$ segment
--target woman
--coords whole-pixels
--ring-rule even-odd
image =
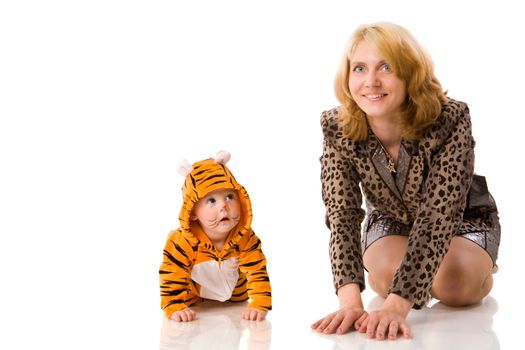
[[[422,308],[433,296],[449,306],[464,306],[478,303],[491,291],[500,236],[500,228],[495,204],[483,178],[474,174],[474,143],[467,104],[447,98],[434,74],[432,60],[407,30],[390,22],[360,26],[351,37],[336,77],[335,90],[341,106],[323,113],[321,120],[324,137],[321,174],[323,199],[326,207],[326,222],[331,231],[330,252],[334,282],[340,304],[339,309],[313,324],[311,328],[324,333],[345,333],[353,327],[375,339],[396,339],[399,333],[408,338],[412,335],[405,319],[411,308]],[[365,288],[364,269],[368,270],[368,281],[372,289],[386,299],[380,310],[368,313],[364,309],[360,293]],[[361,207],[364,195],[367,210],[365,223],[361,225],[366,213]]]

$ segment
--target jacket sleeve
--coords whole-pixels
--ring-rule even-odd
[[[173,312],[187,308],[192,302],[188,303],[193,296],[191,295],[191,268],[193,264],[193,260],[194,250],[191,245],[180,232],[174,231],[168,237],[163,254],[163,260],[160,266],[159,273],[160,283],[161,305],[166,317],[170,317]]]
[[[430,291],[434,277],[454,235],[460,227],[468,193],[473,175],[474,159],[474,144],[468,107],[462,103],[457,114],[437,126],[435,133],[437,138],[445,141],[430,152],[429,169],[423,188],[423,196],[413,225],[409,236],[407,252],[393,279],[390,292],[414,302],[414,308],[422,308],[430,298]]]
[[[242,240],[240,247],[239,267],[241,272],[245,274],[247,279],[247,288],[249,300],[249,307],[265,310],[272,310],[271,287],[266,265],[266,259],[261,246],[261,241],[251,229]]]
[[[324,134],[323,151],[321,158],[321,173],[322,195],[326,210],[326,224],[331,233],[329,248],[334,286],[336,290],[348,283],[358,283],[362,292],[365,288],[364,271],[361,251],[360,230],[364,215],[362,207],[362,195],[359,185],[360,179],[354,166],[349,158],[349,154],[343,154],[342,147],[335,145],[336,135],[340,134],[337,120],[330,113],[324,112],[321,118],[321,126]]]

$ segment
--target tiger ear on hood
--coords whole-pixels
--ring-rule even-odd
[[[225,151],[219,151],[216,156],[215,161],[216,163],[224,165],[230,160],[231,156],[231,155],[229,152]]]
[[[180,161],[177,168],[178,173],[182,176],[185,177],[190,174],[193,169],[192,165],[185,159],[184,159]]]

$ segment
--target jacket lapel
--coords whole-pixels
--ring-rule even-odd
[[[400,152],[398,158],[397,170],[395,178],[387,169],[386,166],[387,158],[373,133],[370,130],[368,140],[355,143],[354,155],[353,160],[363,184],[368,184],[368,186],[386,186],[392,195],[385,198],[377,198],[371,202],[380,201],[383,209],[388,208],[401,222],[406,223],[413,219],[409,213],[413,213],[417,212],[420,200],[420,191],[423,181],[425,170],[425,158],[418,141],[403,140],[400,148]],[[370,193],[374,193],[375,190],[370,189]]]
[[[404,207],[401,195],[395,184],[394,179],[386,167],[386,158],[376,138],[369,129],[369,136],[367,140],[356,143],[354,162],[361,178],[363,184],[381,187],[385,185],[390,191],[393,194],[387,198],[382,198],[379,200],[392,207]],[[371,170],[375,168],[375,172]],[[373,189],[371,193],[375,192]]]
[[[394,178],[388,169],[387,170],[388,157],[383,150],[382,147],[376,147],[371,156],[371,160],[377,172],[383,181],[394,195],[402,202],[402,197],[396,185]]]
[[[403,161],[403,165],[400,167],[406,167],[406,169],[400,169],[400,172],[407,172],[403,177],[404,184],[402,186],[401,191],[405,204],[411,213],[414,213],[418,211],[420,200],[420,191],[423,181],[425,170],[425,158],[418,148],[418,141],[403,141],[403,147],[407,153],[402,157],[407,157],[408,161]]]

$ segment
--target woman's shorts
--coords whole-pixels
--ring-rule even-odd
[[[481,217],[464,219],[463,223],[458,231],[454,236],[460,236],[469,240],[477,244],[485,250],[492,259],[495,266],[497,260],[501,231],[497,211],[493,211]],[[396,235],[409,236],[411,226],[400,223],[376,210],[368,214],[364,224],[361,242],[363,253],[373,243],[380,238],[391,235]]]

